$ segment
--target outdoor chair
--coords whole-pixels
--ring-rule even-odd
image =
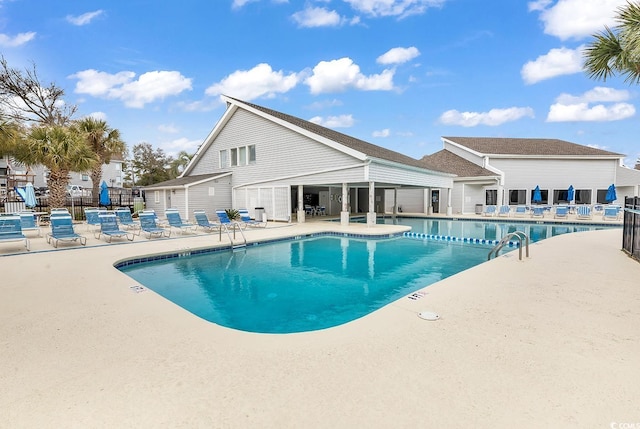
[[[541,206],[533,206],[531,209],[531,216],[532,218],[539,217],[544,218],[545,216],[545,208]]]
[[[85,214],[87,230],[92,228],[96,229],[100,227],[100,220],[99,216],[107,211],[96,208],[86,208],[84,211]]]
[[[59,241],[79,241],[82,246],[86,245],[86,237],[83,236],[76,233],[73,226],[72,220],[70,215],[57,215],[51,217],[51,232],[46,236],[47,243],[51,243],[56,249]]]
[[[220,224],[226,228],[227,228],[231,225],[234,229],[237,225],[241,230],[243,225],[239,222],[234,220],[232,221],[224,210],[216,210],[216,214],[219,220]]]
[[[139,215],[141,227],[141,231],[146,234],[150,240],[153,236],[164,237],[170,237],[171,233],[171,230],[167,230],[158,226],[156,221],[156,217],[155,213],[151,212],[140,212]]]
[[[241,221],[245,226],[254,227],[266,227],[268,223],[260,221],[251,219],[249,213],[247,209],[240,209],[238,210],[240,215]]]
[[[555,209],[554,218],[558,218],[567,219],[569,211],[568,207],[562,206],[557,206]]]
[[[196,227],[199,227],[206,231],[206,232],[217,231],[220,229],[221,225],[215,222],[210,222],[204,210],[194,211],[194,216],[196,220]]]
[[[498,216],[508,217],[510,214],[510,206],[506,205],[501,205],[498,212]]]
[[[603,220],[619,220],[620,216],[619,216],[621,211],[619,207],[605,207],[603,213]]]
[[[30,244],[28,239],[22,232],[21,221],[21,217],[17,215],[7,215],[5,216],[0,216],[0,242],[10,242],[23,241],[25,242],[25,246],[28,251],[30,250]]]
[[[494,216],[496,213],[496,206],[494,205],[487,205],[484,210],[483,213],[484,216]]]
[[[37,231],[38,236],[42,236],[41,230],[36,221],[36,215],[32,212],[22,212],[19,214],[21,223],[21,227],[23,232],[30,231]]]
[[[180,213],[176,210],[166,210],[165,214],[170,228],[174,228],[178,230],[182,234],[189,232],[193,233],[198,226],[191,223],[183,222],[181,218]]]
[[[525,206],[517,206],[514,211],[514,217],[523,217],[526,215],[527,211],[527,207]]]
[[[581,205],[576,207],[576,218],[579,219],[592,219],[592,212],[590,207],[586,205]]]
[[[116,209],[115,212],[119,225],[132,231],[135,235],[139,235],[141,230],[140,226],[140,222],[135,221],[132,217],[131,212],[128,208],[123,208],[119,209]]]
[[[116,215],[112,213],[106,213],[99,216],[100,224],[100,229],[97,233],[95,238],[100,239],[101,236],[105,236],[107,242],[111,242],[112,238],[125,238],[132,242],[134,238],[134,234],[120,229],[119,228]]]

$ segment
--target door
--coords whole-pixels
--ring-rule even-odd
[[[438,190],[432,190],[431,195],[431,201],[432,213],[439,213],[439,199],[440,191]]]

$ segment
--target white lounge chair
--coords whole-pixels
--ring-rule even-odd
[[[591,207],[590,207],[586,205],[578,205],[576,209],[576,218],[579,219],[592,219],[592,212]]]

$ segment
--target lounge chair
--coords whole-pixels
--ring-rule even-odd
[[[484,210],[483,213],[484,216],[495,216],[496,212],[496,206],[494,205],[487,205]]]
[[[99,216],[107,211],[94,208],[86,208],[84,211],[85,214],[87,230],[91,229],[93,227],[94,230],[100,227],[100,220]]]
[[[245,226],[254,227],[266,227],[268,223],[260,221],[251,219],[249,213],[247,209],[239,209],[240,219],[241,217],[241,222],[245,224]]]
[[[100,239],[100,237],[104,235],[108,242],[110,243],[113,237],[120,238],[125,238],[132,242],[134,238],[134,234],[120,229],[119,228],[116,215],[112,213],[107,213],[99,215],[100,225],[100,230],[96,233],[96,238]]]
[[[73,226],[72,220],[70,215],[56,215],[51,217],[51,232],[46,236],[47,243],[51,243],[56,249],[59,241],[79,241],[82,246],[86,245],[86,237],[83,236],[76,233]]]
[[[510,206],[506,205],[501,205],[498,212],[498,216],[508,217],[510,214]]]
[[[0,216],[0,242],[10,242],[23,241],[25,242],[25,246],[28,251],[30,250],[30,246],[28,238],[22,233],[21,221],[21,217],[18,215],[7,215],[5,216]]]
[[[210,222],[204,210],[194,211],[194,216],[196,220],[196,225],[206,231],[206,232],[217,231],[220,229],[221,225],[215,222]]]
[[[36,221],[36,215],[31,212],[22,212],[18,215],[20,216],[21,226],[23,232],[30,231],[37,231],[38,236],[42,236],[41,230]]]
[[[170,228],[174,228],[178,230],[182,234],[189,232],[193,233],[197,227],[197,225],[190,223],[183,222],[179,213],[177,210],[166,210],[165,214]]]
[[[170,237],[171,233],[171,229],[167,230],[158,226],[156,220],[155,213],[151,212],[140,212],[139,217],[141,225],[141,231],[147,235],[150,240],[153,236],[164,237]]]
[[[621,211],[619,207],[605,207],[604,209],[603,216],[603,220],[619,220],[620,216],[619,216]]]
[[[531,209],[531,216],[532,218],[537,217],[545,218],[545,208],[541,206],[533,206]]]
[[[216,214],[219,220],[220,224],[227,228],[231,225],[234,229],[236,225],[237,226],[241,229],[242,229],[243,224],[237,221],[232,221],[224,210],[216,210]]]
[[[592,219],[592,212],[590,207],[586,205],[579,205],[581,206],[577,206],[576,213],[576,218],[579,219]]]
[[[562,206],[557,206],[555,209],[554,218],[556,218],[567,219],[569,211],[568,207]]]
[[[517,206],[514,211],[514,217],[524,217],[527,213],[527,207],[525,206]]]
[[[140,222],[134,221],[131,214],[130,210],[126,208],[115,209],[115,214],[117,218],[118,223],[123,227],[132,231],[135,235],[139,235],[141,230],[140,226]]]

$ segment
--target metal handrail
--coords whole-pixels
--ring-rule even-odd
[[[221,227],[219,230],[219,239],[221,242],[222,232],[222,227],[224,227],[224,229],[232,245],[232,247],[235,247],[234,242],[234,241],[236,237],[235,231],[236,233],[236,226],[238,226],[238,229],[243,238],[244,244],[245,247],[247,243],[247,242],[246,238],[243,232],[241,226],[237,223],[239,222],[232,222],[233,228],[233,237],[232,239],[229,231],[228,226],[226,223],[221,225]]]
[[[492,248],[488,255],[487,261],[491,259],[492,253],[496,258],[500,251],[510,240],[511,238],[516,237],[519,243],[519,260],[522,260],[522,240],[525,239],[526,256],[528,259],[529,255],[529,239],[528,235],[521,231],[515,231],[504,236],[497,245]]]

